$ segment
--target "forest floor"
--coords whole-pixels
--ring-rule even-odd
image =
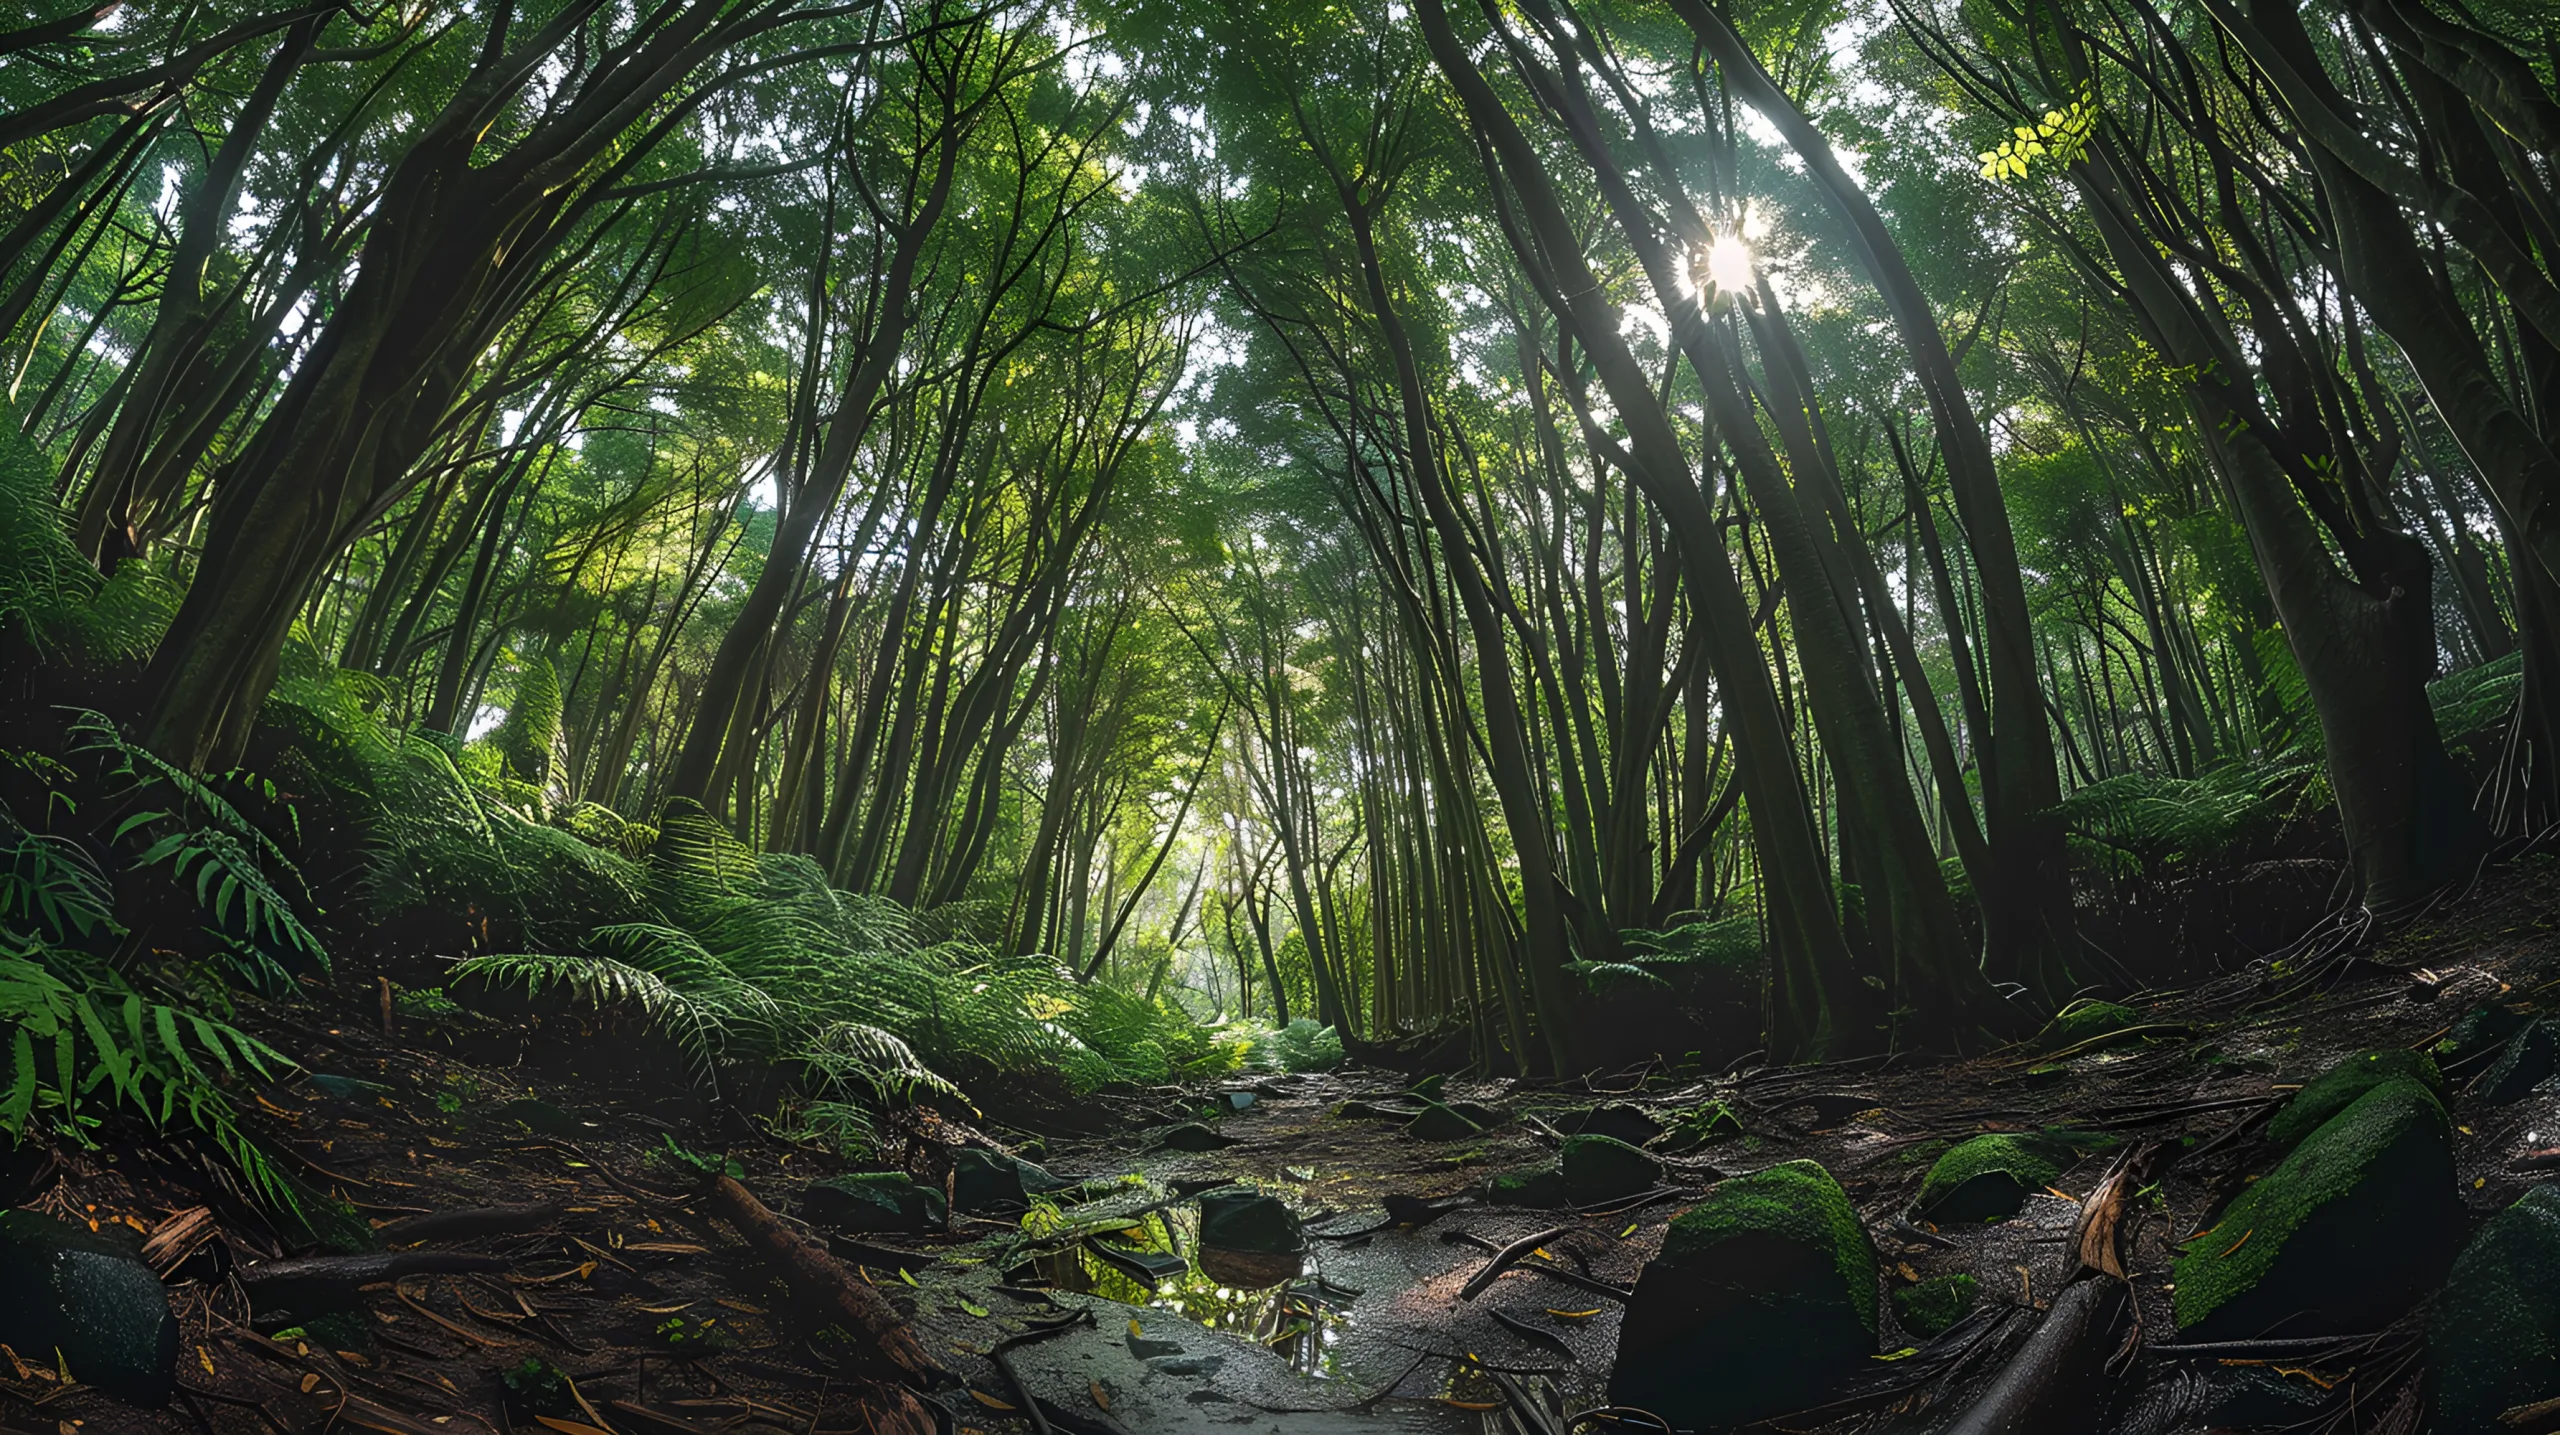
[[[836,1239],[835,1254],[905,1315],[952,1382],[920,1399],[866,1376],[862,1353],[801,1316],[777,1272],[660,1152],[728,1144],[740,1183],[778,1211],[842,1163],[768,1138],[681,1095],[681,1080],[622,1059],[585,1062],[484,1017],[386,1027],[360,971],[287,1006],[244,1009],[243,1020],[306,1068],[258,1098],[261,1136],[307,1180],[345,1195],[375,1228],[427,1213],[548,1203],[434,1248],[490,1256],[477,1271],[413,1274],[365,1286],[336,1314],[253,1312],[238,1273],[287,1253],[281,1240],[176,1146],[58,1150],[20,1204],[99,1226],[155,1233],[180,1325],[179,1399],[150,1413],[65,1381],[33,1351],[0,1362],[0,1426],[20,1435],[311,1435],[343,1428],[397,1435],[697,1435],[754,1428],[797,1435],[912,1430],[1237,1431],[1508,1430],[1505,1383],[1578,1409],[1603,1402],[1619,1310],[1604,1288],[1631,1286],[1676,1212],[1718,1177],[1809,1156],[1839,1178],[1868,1225],[1886,1291],[1944,1272],[1971,1272],[1992,1314],[1941,1339],[2015,1341],[2073,1269],[2070,1232],[2113,1154],[2092,1155],[2007,1222],[1941,1231],[1907,1219],[1913,1192],[1936,1155],[1975,1133],[2062,1125],[2190,1149],[2122,1228],[2141,1327],[2150,1342],[2172,1340],[2166,1273],[2175,1248],[2266,1160],[2249,1126],[2297,1084],[2358,1049],[2426,1046],[2482,1001],[2550,1002],[2560,990],[2560,859],[2514,863],[2395,935],[2135,1002],[2144,1026],[2071,1054],[2013,1048],[1962,1061],[1755,1070],[1704,1080],[1646,1068],[1585,1082],[1450,1081],[1443,1098],[1498,1108],[1507,1119],[1480,1136],[1430,1143],[1344,1103],[1390,1101],[1408,1078],[1360,1068],[1032,1104],[969,1124],[919,1112],[903,1132],[917,1170],[947,1169],[949,1144],[1045,1139],[1049,1169],[1102,1183],[1023,1217],[956,1217],[940,1235]],[[1596,1211],[1536,1211],[1464,1200],[1492,1172],[1547,1157],[1558,1129],[1598,1102],[1628,1102],[1665,1121],[1712,1099],[1737,1112],[1746,1132],[1667,1161],[1659,1187]],[[2152,1397],[2105,1428],[2187,1430],[2243,1383],[2270,1424],[2300,1417],[2388,1363],[2371,1350],[2329,1366],[2139,1358],[2133,1381]],[[2558,1166],[2560,1082],[2492,1109],[2454,1085],[2462,1198],[2475,1223]],[[1311,1234],[1300,1274],[1260,1288],[1203,1269],[1187,1194],[1232,1181],[1282,1196]],[[1939,1361],[1882,1300],[1881,1352],[1919,1350],[1905,1379],[1832,1416],[1840,1428],[1924,1429],[1978,1386],[1991,1361]],[[1493,1249],[1559,1227],[1536,1252],[1468,1298]],[[1141,1283],[1097,1250],[1115,1238],[1159,1255],[1160,1276]],[[1213,1104],[1215,1138],[1162,1143]]]

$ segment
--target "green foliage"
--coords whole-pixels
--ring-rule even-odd
[[[1346,1057],[1339,1035],[1333,1027],[1320,1024],[1309,1018],[1294,1018],[1287,1026],[1267,1031],[1254,1037],[1246,1062],[1251,1069],[1267,1071],[1324,1071],[1339,1065]]]
[[[1971,1274],[1957,1273],[1932,1277],[1912,1286],[1896,1289],[1892,1297],[1897,1316],[1904,1328],[1921,1338],[1933,1338],[1948,1329],[1970,1311],[1978,1298],[1978,1282]]]
[[[2157,874],[2172,865],[2224,859],[2268,842],[2287,822],[2324,807],[2327,795],[2316,756],[2295,754],[2263,762],[2230,762],[2191,779],[2144,773],[2126,773],[2079,788],[2064,798],[2059,811],[2070,826],[2075,854],[2084,865],[2125,875]]]
[[[0,634],[16,623],[41,654],[102,662],[138,660],[152,652],[175,610],[175,594],[166,580],[146,563],[127,563],[111,578],[102,578],[73,543],[54,490],[55,464],[20,432],[20,417],[13,406],[0,400]]]

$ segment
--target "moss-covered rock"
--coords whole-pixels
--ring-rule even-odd
[[[1892,1297],[1897,1318],[1905,1330],[1924,1339],[1940,1335],[1970,1312],[1978,1298],[1979,1284],[1971,1274],[1959,1273],[1930,1277],[1917,1284],[1895,1290]]]
[[[2501,1104],[2519,1100],[2560,1070],[2560,1024],[2545,1018],[2534,1020],[2513,1037],[2480,1080],[2477,1091],[2488,1103]]]
[[[2436,1048],[2436,1053],[2447,1066],[2459,1066],[2481,1059],[2524,1028],[2532,1018],[2529,1014],[2512,1006],[2493,1002],[2475,1008],[2454,1022]]]
[[[2560,1397],[2560,1184],[2539,1186],[2485,1223],[2460,1254],[2426,1321],[2428,1363],[2439,1435],[2488,1435],[2513,1429],[2497,1419],[2508,1408]]]
[[[1660,1178],[1662,1167],[1657,1160],[1627,1143],[1604,1135],[1578,1135],[1565,1139],[1557,1161],[1569,1199],[1576,1204],[1592,1204],[1634,1195],[1650,1189]]]
[[[2041,1036],[2041,1045],[2048,1050],[2058,1050],[2143,1024],[2143,1017],[2133,1009],[2114,1003],[2091,999],[2083,999],[2069,1004],[2056,1014]]]
[[[0,1339],[34,1366],[66,1366],[74,1380],[152,1409],[168,1404],[173,1388],[178,1332],[163,1284],[148,1266],[116,1239],[34,1211],[0,1211]]]
[[[1801,1159],[1724,1182],[1672,1222],[1660,1252],[1645,1268],[1628,1303],[1609,1389],[1611,1402],[1647,1409],[1679,1427],[1718,1430],[1813,1404],[1872,1354],[1877,1326],[1875,1262],[1872,1245],[1845,1192],[1821,1165]]]
[[[1435,1101],[1439,1100],[1445,1088],[1447,1078],[1445,1073],[1434,1073],[1417,1081],[1407,1089],[1405,1095],[1417,1099]]]
[[[965,1148],[953,1153],[954,1174],[951,1204],[960,1211],[973,1214],[1018,1211],[1028,1206],[1029,1197],[1065,1189],[1075,1183],[1059,1178],[1038,1165],[989,1150]]]
[[[1493,1176],[1484,1189],[1484,1197],[1489,1203],[1534,1206],[1592,1205],[1635,1195],[1651,1188],[1660,1178],[1662,1167],[1653,1157],[1623,1142],[1599,1135],[1576,1135],[1565,1138],[1556,1161],[1545,1165],[1519,1168]]]
[[[1745,1135],[1745,1127],[1739,1116],[1723,1101],[1707,1101],[1676,1115],[1660,1144],[1662,1149],[1674,1152],[1691,1150],[1715,1141]]]
[[[1948,1151],[1932,1165],[1914,1202],[1914,1209],[1930,1220],[1950,1224],[2003,1220],[2016,1214],[2029,1194],[2046,1188],[2076,1159],[2077,1154],[2068,1143],[2047,1134],[1991,1133],[1971,1138]]]
[[[1664,1126],[1643,1109],[1627,1102],[1610,1102],[1591,1109],[1573,1129],[1578,1133],[1605,1136],[1632,1146],[1643,1146],[1663,1133]]]
[[[2268,1139],[2290,1149],[2371,1089],[2391,1079],[2405,1078],[2418,1081],[2442,1100],[2445,1082],[2433,1058],[2425,1053],[2383,1048],[2350,1056],[2302,1087],[2269,1124]]]
[[[2448,1120],[2438,1099],[2418,1080],[2398,1077],[2374,1087],[2303,1140],[2279,1165],[2235,1199],[2215,1226],[2193,1239],[2174,1265],[2175,1315],[2180,1330],[2194,1340],[2249,1339],[2281,1325],[2287,1337],[2376,1330],[2406,1310],[2442,1276],[2459,1239],[2462,1215],[2454,1184]]]
[[[802,1214],[811,1222],[854,1233],[938,1230],[947,1221],[943,1193],[918,1185],[900,1172],[861,1172],[841,1175],[811,1183],[801,1198]]]
[[[1449,1107],[1437,1102],[1426,1102],[1420,1112],[1407,1125],[1406,1130],[1417,1139],[1438,1142],[1466,1139],[1482,1134],[1482,1126]]]

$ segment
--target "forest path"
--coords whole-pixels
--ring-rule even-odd
[[[369,1228],[426,1213],[547,1202],[554,1209],[425,1249],[482,1255],[495,1270],[409,1276],[357,1290],[339,1312],[255,1310],[230,1278],[288,1246],[173,1145],[61,1151],[21,1179],[19,1204],[107,1228],[173,1232],[201,1205],[211,1216],[164,1260],[180,1325],[180,1401],[149,1413],[0,1360],[0,1426],[65,1435],[312,1435],[346,1426],[391,1435],[685,1435],[1031,1428],[1017,1405],[1027,1386],[1058,1429],[1148,1433],[1229,1428],[1287,1435],[1474,1430],[1505,1395],[1476,1365],[1537,1375],[1576,1408],[1599,1401],[1616,1347],[1618,1307],[1589,1284],[1631,1286],[1675,1213],[1716,1177],[1809,1156],[1841,1180],[1878,1247],[1882,1292],[1948,1271],[1973,1273],[1991,1311],[2039,1309],[2069,1271],[2064,1239],[2108,1157],[2085,1159],[2008,1222],[1931,1232],[1903,1219],[1932,1158],[1978,1132],[2066,1125],[2134,1142],[2214,1142],[2350,1051],[2429,1045],[2481,1001],[2550,1003],[2560,987],[2560,890],[2550,859],[2530,859],[2402,934],[2287,976],[2251,976],[2136,1002],[2138,1028],[2063,1054],[2011,1049],[1952,1063],[1757,1070],[1704,1079],[1657,1070],[1562,1084],[1452,1080],[1437,1094],[1497,1118],[1483,1134],[1426,1142],[1391,1118],[1408,1078],[1371,1070],[1234,1079],[1209,1090],[1126,1090],[1060,1105],[1046,1161],[1061,1177],[1095,1181],[1087,1200],[957,1219],[946,1234],[838,1238],[836,1253],[909,1313],[928,1351],[960,1380],[932,1397],[946,1418],[864,1375],[861,1354],[802,1318],[774,1269],[704,1202],[670,1147],[728,1151],[743,1184],[780,1212],[843,1162],[769,1139],[725,1108],[695,1102],[626,1043],[569,1040],[564,1027],[488,1020],[384,1035],[354,973],[302,1003],[242,1015],[307,1069],[258,1099],[261,1136],[305,1182],[343,1194]],[[1625,1103],[1668,1125],[1712,1100],[1730,1107],[1745,1131],[1670,1160],[1657,1188],[1592,1211],[1486,1206],[1468,1195],[1494,1171],[1537,1161],[1594,1104]],[[2549,1175],[2532,1151],[2560,1142],[2560,1082],[2493,1107],[2453,1083],[2461,1198],[2475,1222]],[[2131,1224],[2130,1265],[2145,1329],[2165,1339],[2169,1258],[2266,1156],[2246,1135],[2174,1168]],[[1202,1271],[1195,1193],[1218,1183],[1277,1195],[1310,1234],[1298,1274],[1253,1282]],[[1565,1230],[1469,1300],[1462,1289],[1502,1245],[1561,1226]],[[905,1132],[925,1169],[971,1133],[920,1113]],[[2238,1371],[2279,1398],[2344,1374]],[[1157,1259],[1162,1279],[1135,1282],[1087,1238]],[[1926,1346],[1882,1299],[1881,1352]],[[1936,1409],[1965,1393],[1959,1381],[1904,1395]],[[2187,1429],[2165,1395],[2143,1429]]]

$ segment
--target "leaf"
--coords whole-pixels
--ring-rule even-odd
[[[1142,1338],[1143,1333],[1140,1322],[1133,1317],[1127,1322],[1128,1333],[1131,1338]]]
[[[1892,1352],[1875,1355],[1872,1359],[1883,1362],[1899,1361],[1918,1353],[1918,1347],[1911,1347],[1907,1346]]]
[[[1096,1405],[1104,1411],[1108,1411],[1112,1408],[1109,1396],[1098,1380],[1091,1380],[1089,1384],[1090,1395]]]
[[[1577,1323],[1591,1319],[1601,1313],[1602,1308],[1571,1311],[1549,1308],[1544,1312],[1557,1320]]]
[[[1639,1228],[1641,1222],[1631,1222],[1620,1234],[1620,1239],[1625,1239],[1634,1235]]]
[[[1004,1412],[1015,1412],[1018,1407],[972,1387],[968,1393],[981,1405],[992,1410]]]
[[[920,1285],[907,1270],[901,1268],[897,1273],[903,1282],[912,1287],[916,1287]]]
[[[982,1319],[988,1317],[990,1313],[988,1309],[964,1297],[958,1300],[959,1308],[968,1315]]]
[[[563,1435],[611,1435],[613,1433],[588,1424],[545,1415],[538,1415],[534,1418],[541,1424]]]

